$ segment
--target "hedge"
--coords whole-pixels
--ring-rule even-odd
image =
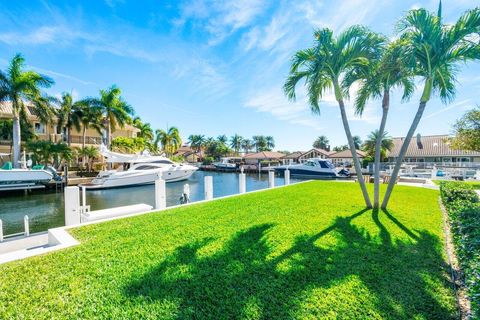
[[[465,276],[465,283],[472,307],[472,315],[473,319],[480,318],[480,201],[479,197],[471,185],[463,183],[453,182],[441,182],[440,187],[442,200],[448,212],[455,247],[458,259]]]

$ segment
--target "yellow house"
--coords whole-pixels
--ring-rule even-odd
[[[51,124],[47,125],[41,122],[38,117],[34,106],[30,105],[26,107],[27,118],[33,125],[35,133],[40,140],[48,140],[54,142],[62,142],[67,143],[69,140],[72,147],[81,147],[83,140],[83,130],[81,127],[79,132],[74,128],[71,129],[71,135],[69,138],[68,136],[66,128],[59,129],[56,124]],[[105,131],[101,134],[94,129],[88,128],[86,131],[86,145],[100,145],[105,139]],[[118,127],[112,134],[112,138],[119,137],[135,137],[139,131],[137,128],[127,124],[122,128]],[[11,102],[0,102],[0,120],[9,119],[13,119],[12,106]],[[11,153],[12,140],[2,140],[0,137],[0,153]]]

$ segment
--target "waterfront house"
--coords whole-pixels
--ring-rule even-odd
[[[408,147],[405,157],[404,162],[411,163],[418,163],[420,162],[442,164],[469,164],[476,163],[480,164],[480,151],[455,150],[451,148],[448,135],[437,135],[423,136],[417,133],[417,136],[412,138]],[[404,140],[404,137],[393,138],[393,148],[387,155],[389,162],[394,162],[397,158]]]
[[[298,151],[288,154],[281,158],[282,164],[284,165],[288,165],[295,164],[299,163],[299,159],[302,154],[304,154],[305,153],[301,151]]]
[[[286,154],[274,151],[263,151],[261,152],[245,154],[243,158],[246,164],[252,164],[257,165],[262,162],[277,163],[281,163],[281,160],[285,155]]]
[[[201,152],[202,151],[198,152],[194,150],[194,149],[187,145],[183,145],[175,152],[174,156],[183,157],[187,162],[194,163],[199,162],[202,157]]]
[[[308,151],[305,152],[298,157],[298,163],[304,162],[309,159],[314,158],[328,159],[331,154],[336,153],[334,152],[333,152],[318,148],[313,148]]]
[[[350,149],[346,150],[332,153],[328,157],[332,162],[334,164],[339,166],[342,165],[347,166],[351,166],[353,162],[353,158]],[[361,163],[364,158],[365,158],[366,154],[365,152],[358,150],[356,150],[359,159]]]

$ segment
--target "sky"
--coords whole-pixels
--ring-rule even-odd
[[[126,0],[58,1],[17,0],[0,2],[0,68],[5,69],[10,59],[17,53],[24,55],[28,67],[53,78],[57,83],[46,91],[54,96],[69,91],[78,99],[98,95],[98,91],[115,84],[122,89],[122,96],[136,109],[136,114],[155,128],[178,127],[184,140],[191,134],[211,136],[240,134],[245,137],[256,135],[270,135],[275,138],[277,150],[308,150],[318,135],[327,135],[332,146],[346,144],[346,139],[337,105],[332,94],[328,93],[321,102],[321,115],[312,115],[300,85],[297,100],[291,103],[284,96],[282,86],[288,74],[290,59],[296,51],[312,46],[314,29],[329,27],[337,33],[354,24],[362,24],[391,38],[395,36],[394,25],[408,9],[422,7],[436,12],[438,1],[344,0],[339,1],[325,0],[257,0],[215,1],[211,0],[175,1],[130,1]],[[429,103],[418,129],[422,135],[450,133],[452,124],[466,111],[480,103],[480,63],[460,67],[456,99],[447,106],[434,97]],[[422,84],[409,102],[401,103],[399,94],[393,92],[387,130],[394,137],[405,135],[416,112],[421,89]],[[346,102],[352,133],[364,138],[378,126],[381,108],[380,101],[369,101],[362,117],[355,117],[351,102]],[[465,0],[443,1],[444,22],[453,22],[466,10],[474,7],[478,2]]]

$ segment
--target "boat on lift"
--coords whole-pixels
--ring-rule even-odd
[[[346,177],[350,176],[348,170],[344,169],[337,170],[333,164],[329,160],[318,158],[312,158],[300,164],[279,166],[274,168],[275,171],[281,174],[283,174],[286,169],[290,170],[290,175],[303,178],[315,178],[332,179]]]
[[[216,162],[212,164],[218,169],[222,171],[235,171],[238,167],[238,162],[241,161],[241,158],[236,158],[226,157],[222,157],[219,162]],[[234,160],[237,160],[237,163],[236,161]]]
[[[29,189],[42,188],[55,177],[58,176],[53,168],[50,167],[44,168],[44,166],[35,166],[31,169],[25,168],[14,168],[11,162],[8,161],[3,163],[2,167],[0,167],[0,191],[5,191]],[[1,153],[0,157],[9,156],[9,154]]]

